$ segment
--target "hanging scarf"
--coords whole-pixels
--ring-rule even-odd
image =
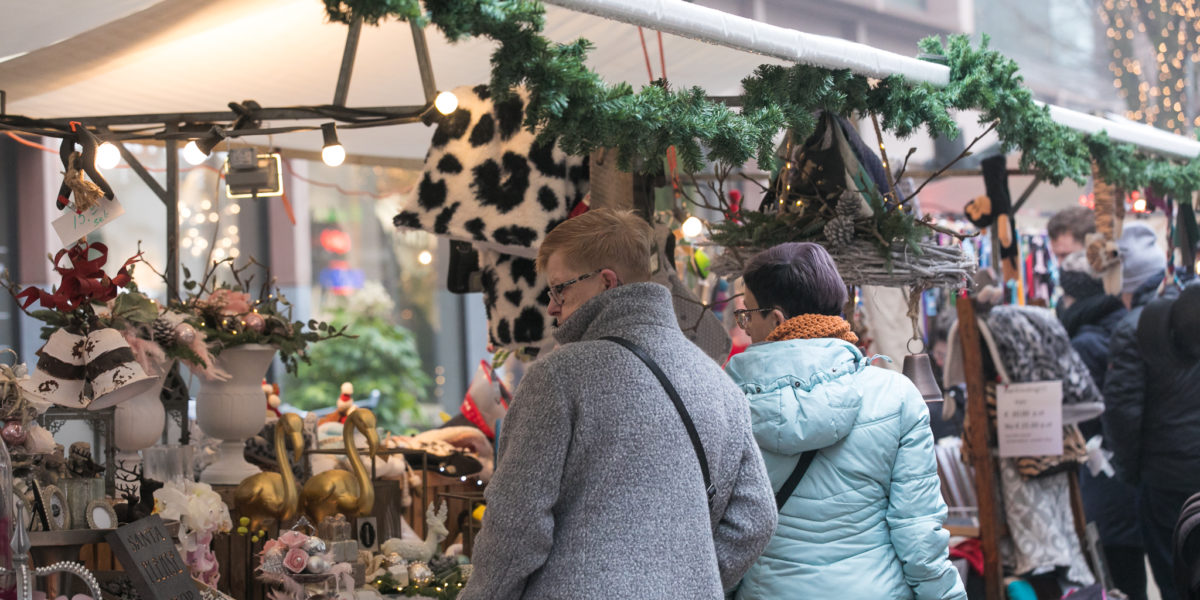
[[[777,341],[799,339],[828,338],[840,339],[852,344],[857,344],[858,338],[851,330],[850,323],[841,317],[837,316],[814,314],[803,314],[788,319],[773,330],[767,337],[767,341]]]

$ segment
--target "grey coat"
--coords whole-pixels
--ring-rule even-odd
[[[474,572],[460,599],[719,599],[736,584],[771,539],[777,519],[772,490],[751,427],[749,407],[744,395],[709,357],[684,337],[677,323],[668,289],[650,282],[620,286],[591,299],[567,319],[554,336],[563,345],[531,366],[517,390],[501,429],[497,469],[485,493],[488,506],[473,554]],[[617,344],[597,338],[618,335],[639,344],[661,366],[682,397],[702,439],[717,492],[710,512],[698,460],[678,414],[657,380],[638,358]]]

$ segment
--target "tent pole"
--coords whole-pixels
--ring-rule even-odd
[[[349,26],[340,70],[333,100],[333,104],[337,106],[345,106],[348,94],[348,90],[354,66],[362,25],[361,19],[356,18]]]
[[[427,103],[432,103],[438,92],[435,81],[427,40],[423,28],[415,22],[410,21],[413,42],[425,97]]]
[[[165,201],[167,210],[166,225],[166,240],[167,248],[166,283],[168,300],[179,300],[179,278],[180,270],[178,196],[179,159],[177,141],[173,139],[164,140],[166,159],[166,196]],[[178,128],[176,124],[167,124],[167,130],[172,132]]]

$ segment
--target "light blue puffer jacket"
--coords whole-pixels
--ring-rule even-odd
[[[840,340],[827,338],[755,344],[731,360],[726,371],[747,395],[751,406],[754,434],[761,449],[773,487],[777,492],[793,470],[802,451],[821,449],[783,509],[773,539],[742,581],[736,597],[743,600],[807,598],[868,599],[966,599],[964,587],[948,558],[948,533],[941,528],[948,512],[941,495],[927,408],[915,387],[902,374],[870,365],[855,346]]]

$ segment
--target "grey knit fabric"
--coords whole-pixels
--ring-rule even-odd
[[[562,324],[555,336],[562,346],[529,367],[501,427],[496,472],[486,491],[487,511],[473,553],[474,573],[459,600],[502,599],[718,599],[737,582],[768,543],[777,525],[773,493],[751,430],[749,406],[743,394],[710,358],[685,338],[677,324],[669,291],[656,283],[638,283],[616,287],[588,301]],[[599,337],[619,335],[641,346],[661,366],[682,397],[704,445],[717,492],[713,508],[709,509],[698,460],[677,412],[655,377],[630,351]]]

